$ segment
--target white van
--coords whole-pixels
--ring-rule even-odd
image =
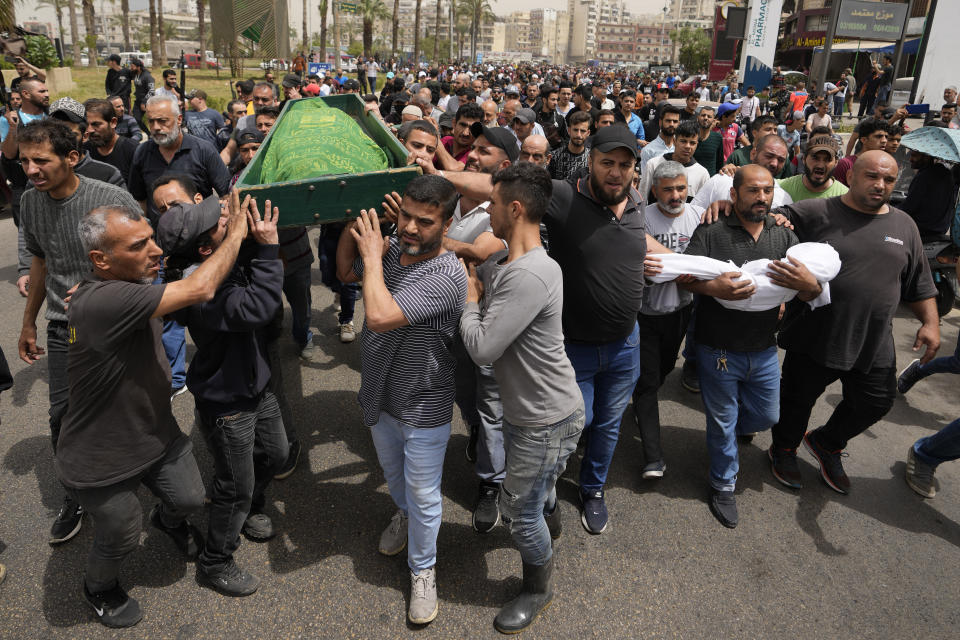
[[[129,66],[130,60],[133,58],[138,58],[143,61],[145,67],[152,68],[153,64],[152,56],[152,52],[145,52],[133,51],[131,52],[120,52],[119,55],[121,58],[121,64],[125,66]]]

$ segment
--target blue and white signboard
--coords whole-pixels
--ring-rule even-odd
[[[308,75],[319,75],[323,72],[331,70],[331,64],[327,63],[321,63],[309,62],[308,65]]]
[[[759,92],[769,84],[772,74],[772,67],[776,50],[783,0],[755,0],[751,3],[747,29],[744,40],[740,72],[742,89],[752,85]]]

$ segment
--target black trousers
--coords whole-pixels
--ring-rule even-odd
[[[652,463],[663,459],[660,443],[660,420],[657,394],[667,375],[674,369],[678,355],[694,306],[690,304],[672,313],[662,316],[638,314],[639,333],[640,375],[633,393],[633,410],[640,432],[646,463]]]
[[[849,440],[858,435],[882,418],[892,407],[896,391],[896,372],[894,367],[874,368],[866,372],[854,370],[845,371],[826,367],[805,354],[787,350],[782,367],[780,402],[780,420],[772,429],[773,445],[782,449],[796,449],[806,433],[812,409],[828,385],[840,379],[842,386],[842,399],[826,423],[816,430],[817,443],[828,450],[839,451],[846,447]]]

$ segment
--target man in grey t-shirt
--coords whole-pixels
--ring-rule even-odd
[[[466,305],[459,330],[467,351],[478,365],[492,364],[502,397],[506,453],[506,473],[500,489],[499,508],[519,549],[523,565],[523,587],[520,594],[501,609],[493,624],[503,633],[521,632],[551,602],[553,594],[553,561],[551,538],[560,537],[560,511],[557,507],[555,484],[576,444],[585,422],[582,396],[564,347],[562,325],[563,287],[560,266],[547,255],[541,244],[539,225],[552,194],[552,182],[546,170],[529,163],[519,163],[494,174],[490,210],[493,233],[507,242],[509,250],[496,253],[478,269],[471,266]]]

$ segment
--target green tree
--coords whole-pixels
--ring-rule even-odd
[[[681,30],[670,31],[670,38],[679,45],[678,61],[690,72],[708,68],[710,60],[711,39],[702,31],[684,26]]]
[[[362,21],[362,32],[363,54],[365,58],[370,57],[371,53],[373,38],[373,26],[376,20],[389,20],[391,16],[382,0],[358,0],[357,5],[357,15],[359,15]]]
[[[36,3],[38,7],[49,7],[54,9],[56,16],[58,27],[58,33],[62,43],[65,43],[65,33],[63,25],[63,9],[65,5],[65,0],[40,0]]]
[[[25,57],[28,62],[41,69],[47,69],[58,66],[59,62],[54,45],[46,36],[25,36],[26,46],[26,53]]]
[[[496,20],[491,6],[488,0],[460,0],[459,5],[459,12],[469,20],[471,51],[471,61],[476,60],[477,46],[477,38],[483,24]]]

